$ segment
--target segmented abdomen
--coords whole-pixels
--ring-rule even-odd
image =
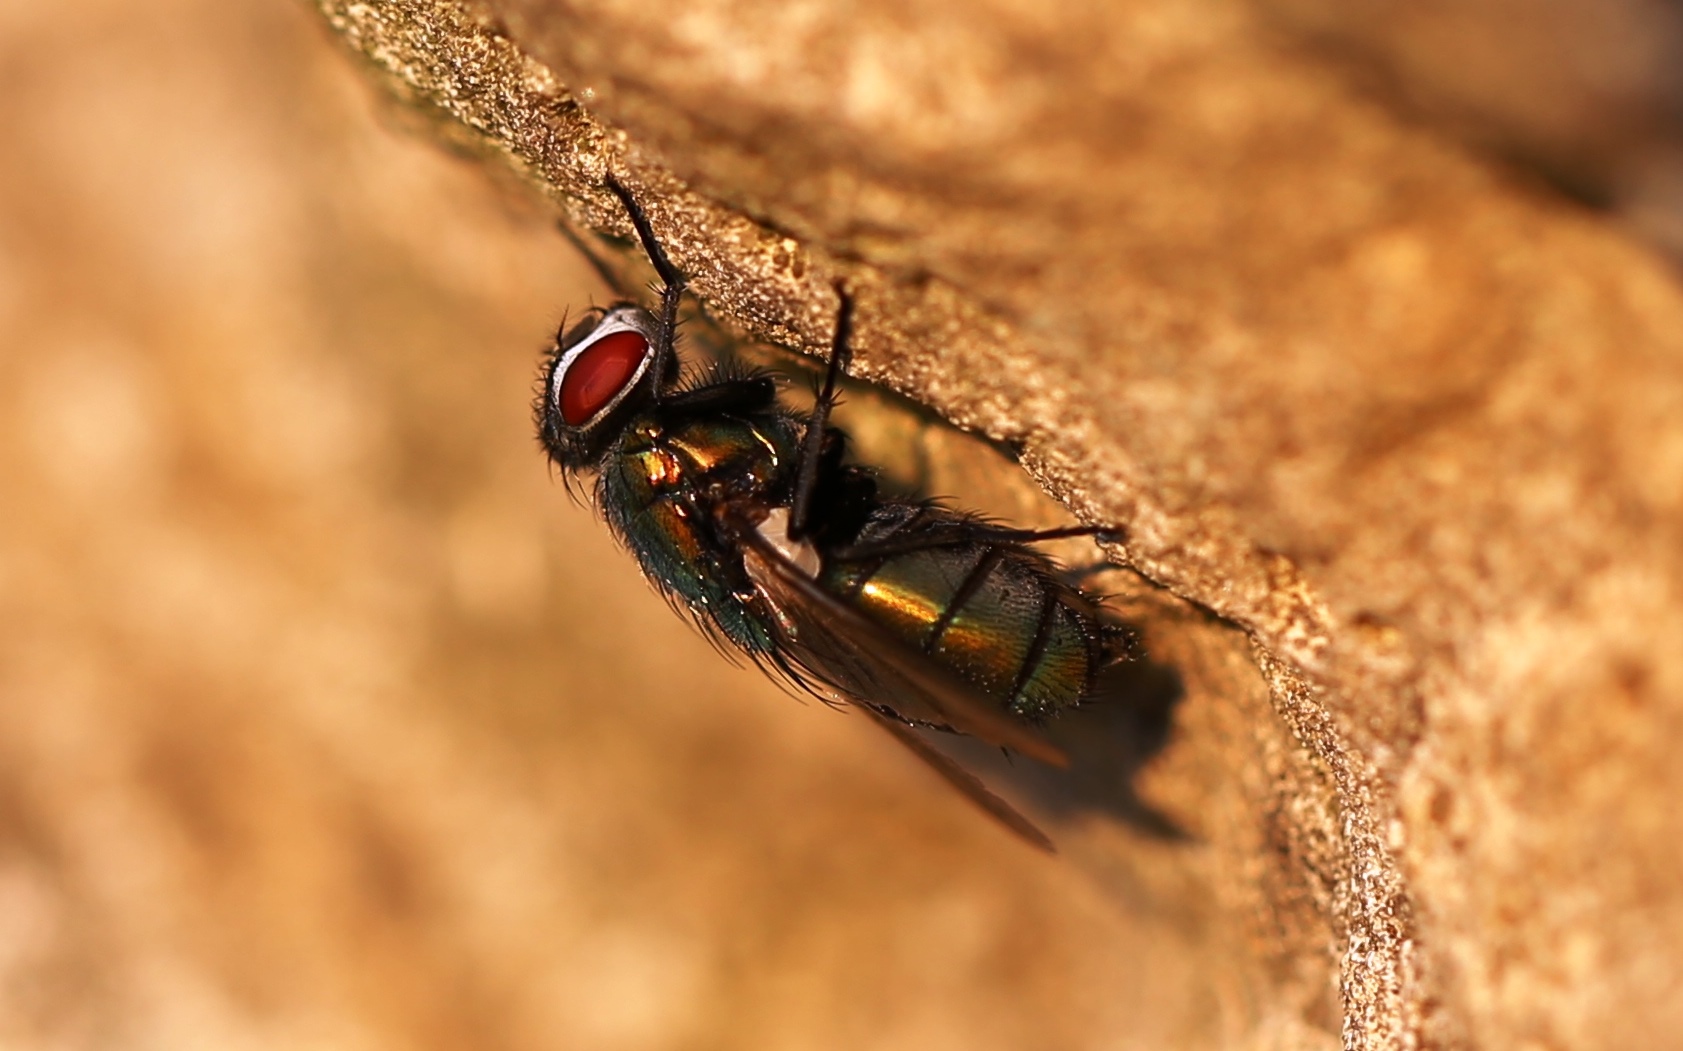
[[[1019,545],[977,540],[856,560],[828,559],[820,582],[910,645],[942,663],[1008,709],[1036,722],[1084,699],[1101,666],[1111,659],[1111,631],[1096,609],[1055,575],[1055,568],[1038,554]],[[962,516],[937,508],[890,504],[873,515],[855,545],[864,548],[892,537],[896,543],[953,532],[968,523]]]

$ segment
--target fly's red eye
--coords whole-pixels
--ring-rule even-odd
[[[561,383],[558,399],[561,416],[568,426],[582,426],[615,399],[636,373],[649,351],[648,339],[636,331],[625,330],[609,334],[581,352],[570,364]]]

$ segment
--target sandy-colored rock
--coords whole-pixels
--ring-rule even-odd
[[[829,7],[699,0],[631,5],[500,0],[472,12],[446,2],[323,3],[330,24],[421,109],[547,188],[581,226],[625,232],[599,180],[610,166],[634,186],[713,315],[740,331],[815,352],[825,346],[838,276],[860,297],[858,370],[1022,451],[1027,469],[1082,518],[1127,526],[1129,542],[1111,553],[1149,583],[1234,627],[1177,627],[1172,600],[1139,597],[1154,652],[1186,681],[1179,737],[1140,777],[1141,798],[1182,818],[1202,847],[1099,848],[1142,891],[1139,900],[1192,919],[1154,951],[1157,966],[1193,965],[1236,994],[1204,1033],[1220,1047],[1343,1041],[1346,1047],[1662,1047],[1683,1021],[1683,816],[1673,804],[1683,678],[1683,286],[1661,258],[1589,213],[1376,104],[1319,63],[1283,45],[1246,8],[1210,2],[962,5],[936,0]],[[1271,701],[1250,705],[1234,653]]]

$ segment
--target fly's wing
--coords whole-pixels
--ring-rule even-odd
[[[891,718],[868,706],[860,705],[861,710],[926,763],[954,788],[1030,844],[1049,853],[1056,853],[1056,849],[1049,837],[1013,807],[992,792],[977,778],[944,754],[929,745],[912,727]]]
[[[740,542],[746,571],[773,608],[773,616],[797,678],[819,680],[844,692],[859,707],[896,709],[896,702],[913,710],[926,709],[955,731],[1059,767],[1068,767],[1068,757],[1029,725],[1013,717],[954,674],[902,642],[885,629],[826,590],[786,558],[753,524],[738,519],[725,525]]]

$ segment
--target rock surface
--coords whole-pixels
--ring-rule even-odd
[[[1184,875],[1185,936],[1157,951],[1240,991],[1206,1035],[1217,1046],[1660,1047],[1683,1019],[1678,953],[1683,913],[1683,819],[1671,751],[1683,718],[1683,290],[1663,259],[1581,208],[1399,116],[1279,39],[1259,11],[1212,2],[962,5],[935,0],[835,7],[699,0],[626,5],[497,0],[483,9],[415,0],[322,5],[330,23],[423,112],[545,187],[582,227],[626,231],[599,182],[610,167],[635,187],[713,316],[745,333],[815,352],[826,346],[836,277],[859,296],[858,371],[1022,451],[1025,467],[1082,518],[1128,527],[1122,560],[1144,580],[1229,624],[1176,631],[1168,599],[1147,634],[1188,683],[1180,737],[1142,776],[1142,793],[1193,825],[1197,859],[1140,851],[1123,868]],[[1246,673],[1264,688],[1267,705],[1246,706]]]

